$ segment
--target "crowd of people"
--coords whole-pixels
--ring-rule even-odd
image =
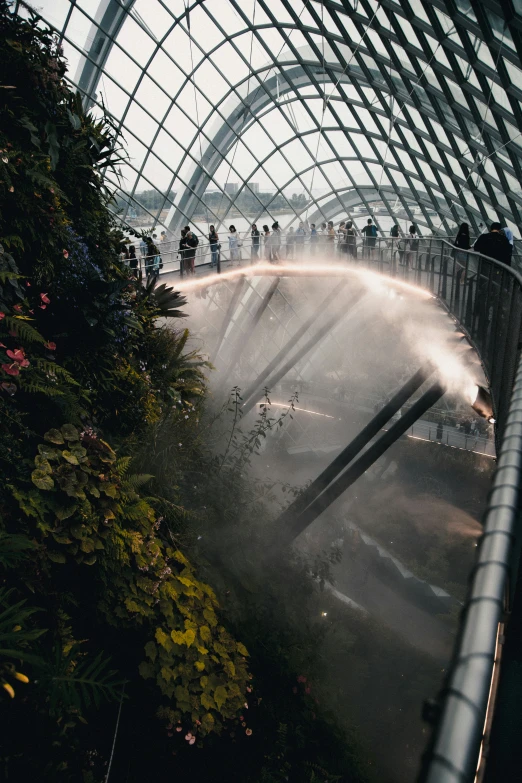
[[[370,259],[374,257],[378,235],[377,227],[370,217],[359,232],[351,219],[344,220],[335,228],[332,220],[318,225],[301,220],[296,228],[290,226],[285,233],[277,221],[270,226],[266,223],[259,228],[254,222],[243,238],[234,225],[230,225],[225,240],[228,251],[228,260],[231,265],[240,265],[244,259],[254,263],[261,260],[276,263],[286,260],[299,260],[303,257],[306,243],[311,257],[318,255],[328,258],[337,255],[350,260],[357,260],[360,251],[362,258]],[[141,238],[138,246],[130,244],[123,249],[122,258],[134,271],[143,268],[147,277],[158,276],[165,260],[170,261],[179,258],[181,275],[194,275],[196,253],[200,242],[196,233],[187,224],[181,231],[180,241],[168,240],[166,232],[162,231],[159,241],[156,233]],[[488,232],[481,222],[479,227],[480,235],[472,242],[469,225],[462,223],[455,238],[453,255],[458,264],[465,266],[468,251],[474,250],[511,266],[514,244],[513,231],[497,222],[493,222]],[[402,234],[397,223],[391,226],[389,234],[391,242],[385,244],[397,250],[399,265],[411,267],[420,249],[420,239],[415,224],[411,224],[407,234]],[[219,235],[214,225],[210,225],[207,238],[210,254],[210,268],[220,268],[222,246]],[[362,243],[358,243],[358,236],[362,236]]]

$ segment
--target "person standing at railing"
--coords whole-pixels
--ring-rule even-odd
[[[267,261],[272,262],[272,237],[268,225],[263,225],[263,238],[264,252],[264,256]]]
[[[229,233],[228,237],[230,257],[230,261],[232,262],[236,261],[238,266],[242,265],[241,264],[241,253],[240,249],[241,245],[240,243],[239,236],[234,225],[229,226]]]
[[[419,241],[415,224],[411,224],[409,230],[409,236],[407,245],[406,262],[406,266],[413,266],[418,254],[419,245]]]
[[[319,238],[317,230],[315,224],[311,224],[310,237],[310,255],[315,257],[317,250],[317,246]]]
[[[372,258],[376,242],[377,234],[377,230],[371,218],[367,219],[367,225],[363,228],[361,232],[364,236],[363,255],[366,258]]]
[[[357,260],[357,253],[356,236],[354,227],[352,221],[348,221],[345,228],[346,234],[346,245],[348,254],[352,259]]]
[[[211,254],[211,258],[210,269],[218,265],[219,257],[219,251],[220,247],[219,242],[219,238],[214,225],[210,225],[208,238],[210,249]]]
[[[140,255],[142,264],[145,266],[146,262],[145,260],[147,255],[147,244],[144,237],[141,237],[139,245]]]
[[[133,274],[136,275],[138,268],[138,260],[136,256],[135,245],[130,245],[128,250],[129,254],[129,266]]]
[[[187,247],[186,240],[187,229],[183,228],[181,231],[178,252],[180,259],[180,276],[183,276],[186,271],[185,262],[185,252]]]
[[[337,231],[337,248],[339,256],[345,251],[346,239],[346,224],[343,220],[339,225]]]
[[[456,278],[456,285],[455,297],[457,301],[460,297],[460,283],[463,282],[462,277],[465,269],[468,256],[467,252],[470,248],[470,242],[469,227],[468,223],[462,223],[459,229],[456,237],[454,241],[455,248],[452,252],[453,257],[457,265]]]
[[[295,238],[296,256],[297,260],[302,259],[304,251],[304,245],[306,233],[305,227],[303,222],[300,222],[298,227],[295,233]]]
[[[277,221],[272,225],[271,249],[272,261],[279,261],[281,253],[281,232],[280,227]]]
[[[196,249],[199,244],[198,237],[189,229],[185,236],[185,270],[188,274],[195,275],[195,261]]]
[[[146,237],[147,249],[147,254],[145,260],[145,269],[147,280],[152,276],[159,276],[159,252],[151,237]]]
[[[258,229],[256,224],[252,224],[251,229],[251,262],[254,263],[259,261],[260,237],[260,233]]]
[[[390,237],[393,239],[398,239],[399,237],[399,228],[398,224],[395,224],[391,227],[390,232]]]
[[[502,232],[500,223],[495,222],[491,224],[490,231],[478,237],[474,245],[474,250],[481,254],[497,260],[507,265],[511,265],[511,247],[507,238]]]

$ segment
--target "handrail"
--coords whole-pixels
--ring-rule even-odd
[[[363,243],[364,256],[358,263],[391,276],[401,277],[430,291],[457,321],[480,356],[491,387],[496,419],[498,466],[484,519],[484,528],[462,615],[453,655],[439,698],[434,731],[423,761],[418,783],[473,783],[479,765],[485,725],[494,704],[490,696],[492,677],[497,668],[496,652],[500,626],[512,605],[514,581],[518,569],[519,551],[517,524],[521,501],[522,471],[522,364],[520,359],[522,340],[522,275],[511,267],[473,251],[462,251],[443,238],[419,238],[414,250],[401,250],[398,244],[401,240],[376,238],[374,246]],[[340,257],[336,249],[329,249],[331,263]],[[292,274],[292,266],[287,263],[281,274]],[[217,283],[219,278],[209,275],[209,285]],[[301,264],[294,272],[303,271]],[[264,266],[259,273],[267,274]]]

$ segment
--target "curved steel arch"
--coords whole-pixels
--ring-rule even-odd
[[[180,25],[204,56],[191,73],[185,73],[179,96],[186,85],[197,81],[200,66],[224,46],[231,46],[246,66],[247,60],[234,39],[248,32],[265,50],[270,66],[288,75],[293,68],[302,69],[320,99],[324,94],[325,84],[341,88],[340,100],[347,100],[342,86],[351,85],[365,109],[372,112],[381,139],[388,140],[384,154],[376,144],[379,137],[368,133],[368,141],[382,173],[376,180],[369,157],[359,157],[369,184],[379,188],[384,172],[394,186],[392,159],[413,192],[418,188],[412,178],[426,182],[426,190],[446,229],[461,213],[452,205],[460,199],[468,205],[469,223],[499,215],[516,222],[521,219],[522,150],[517,142],[522,122],[522,91],[515,73],[522,74],[521,14],[494,0],[473,3],[467,10],[461,0],[411,1],[381,0],[377,8],[368,0],[322,3],[331,24],[322,25],[317,8],[307,3],[307,20],[301,20],[298,4],[289,0],[276,0],[285,9],[279,18],[273,2],[256,0],[265,17],[256,23],[237,0],[227,2],[245,26],[229,31],[223,29],[204,0],[195,0],[181,13],[172,13],[164,0],[152,1],[170,14],[170,21],[157,39],[135,10],[137,0],[101,0],[94,19],[82,8],[82,0],[69,1],[90,20],[92,41],[77,72],[76,83],[92,104],[97,84],[126,17],[130,14],[154,43],[149,65],[160,50],[173,59],[163,44],[176,25]],[[167,192],[162,192],[163,206],[169,203],[170,188],[177,188],[179,195],[169,217],[175,227],[192,216],[202,197],[209,168],[216,173],[211,141],[198,126],[178,167],[164,163],[173,174]],[[215,149],[231,149],[230,139],[241,137],[251,122],[228,122],[234,118],[220,115],[228,94],[239,94],[241,82],[232,82],[215,109],[223,124],[217,133]],[[189,17],[198,8],[220,29],[224,39],[208,53],[198,45],[197,34],[190,31]],[[154,153],[161,161],[161,153],[155,149],[160,129],[164,131],[169,109],[157,123],[157,130],[139,167],[133,167],[136,176],[127,198],[139,202],[138,186],[147,180],[144,169]],[[288,51],[281,59],[264,40],[266,30],[278,30]],[[333,97],[328,108],[351,144],[357,144],[353,129],[345,129]],[[125,130],[130,105],[138,103],[136,92],[145,72],[141,67],[141,76],[131,93],[120,123]],[[409,151],[415,175],[400,160],[408,146],[408,133],[413,133],[416,148]],[[200,172],[194,164],[188,177],[180,178],[187,156],[202,165]],[[305,106],[298,81],[284,88]],[[274,104],[274,95],[261,80],[256,90]],[[302,174],[285,158],[299,186],[306,190]],[[305,40],[306,47],[293,45],[292,30],[297,29]],[[203,136],[208,144],[202,157],[195,148]],[[318,33],[329,50],[322,62]],[[447,209],[440,211],[440,194],[448,194]],[[272,154],[284,152],[284,144],[273,143]],[[258,78],[263,69],[249,69],[248,78]],[[66,41],[71,9],[61,32]],[[365,96],[365,84],[374,89],[372,101]],[[351,179],[341,156],[337,159],[347,179]],[[320,161],[318,165],[330,188],[334,189]],[[238,171],[233,175],[244,182],[247,176]],[[388,117],[389,129],[380,121],[379,116]],[[257,161],[256,171],[270,160]],[[425,214],[426,223],[434,229],[430,216]],[[303,56],[306,49],[312,54],[310,60]],[[301,140],[305,134],[298,132],[294,139]],[[397,101],[401,116],[392,105]],[[230,208],[237,200],[227,199]],[[325,143],[335,150],[323,133]],[[283,190],[275,183],[276,194]]]

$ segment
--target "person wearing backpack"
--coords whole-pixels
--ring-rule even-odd
[[[377,230],[371,218],[367,219],[367,225],[361,230],[364,235],[364,255],[368,258],[372,258],[374,249],[376,244]]]

